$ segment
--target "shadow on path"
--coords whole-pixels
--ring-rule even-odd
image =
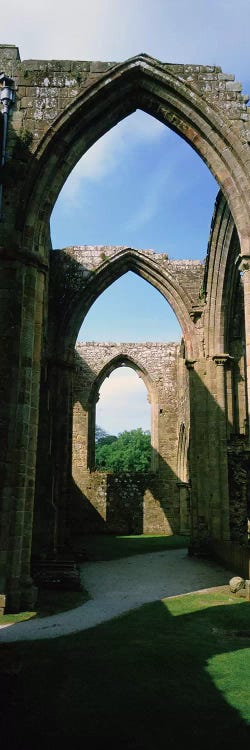
[[[47,617],[33,619],[13,625],[6,626],[0,630],[0,642],[7,642],[25,640],[47,639],[82,631],[109,620],[141,605],[168,597],[208,588],[227,584],[232,574],[217,563],[188,556],[186,549],[163,552],[152,553],[115,560],[99,562],[90,562],[82,565],[82,573],[84,586],[89,592],[91,599],[75,609]]]

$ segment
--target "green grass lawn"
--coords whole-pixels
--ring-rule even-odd
[[[231,750],[239,745],[249,746],[250,728],[249,676],[250,672],[250,603],[234,597],[227,586],[219,590],[183,596],[145,605],[139,609],[92,629],[75,635],[37,642],[2,645],[0,651],[7,667],[3,676],[4,690],[0,708],[2,712],[1,735],[3,746],[15,750],[39,748],[109,748],[113,750],[176,750],[187,747],[216,750]]]

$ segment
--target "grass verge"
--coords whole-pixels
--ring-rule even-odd
[[[18,623],[38,616],[41,617],[45,617],[76,608],[85,602],[90,598],[86,589],[82,588],[82,591],[68,591],[52,589],[39,589],[38,600],[34,611],[25,611],[14,614],[6,614],[0,616],[0,625],[5,625],[9,623]]]
[[[186,746],[232,750],[239,741],[243,744],[249,742],[250,707],[249,702],[250,646],[249,630],[250,604],[231,595],[229,587],[225,586],[218,590],[192,594],[149,604],[114,620],[79,634],[43,641],[5,645],[1,646],[10,666],[14,663],[13,678],[4,693],[2,728],[1,733],[7,733],[8,747],[16,750],[45,747],[58,748],[68,743],[74,748],[89,747],[125,750],[157,750],[177,748]]]

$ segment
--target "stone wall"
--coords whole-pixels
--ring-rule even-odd
[[[5,74],[14,78],[15,101],[9,123],[8,142],[9,158],[4,170],[4,209],[8,226],[7,233],[0,227],[5,246],[20,240],[23,229],[24,248],[31,247],[47,258],[50,245],[49,232],[49,217],[56,199],[68,175],[86,149],[122,118],[139,108],[143,109],[172,127],[190,142],[206,161],[225,190],[236,207],[238,189],[233,185],[236,168],[232,153],[240,143],[240,148],[246,151],[246,159],[242,154],[242,160],[247,166],[247,147],[249,139],[249,111],[247,107],[248,96],[242,93],[242,87],[232,74],[224,73],[219,66],[209,65],[173,64],[156,60],[146,54],[141,54],[123,63],[117,62],[61,60],[20,60],[19,49],[13,45],[0,45],[0,65]],[[226,152],[222,149],[227,136],[231,143]],[[238,215],[243,228],[244,213],[243,206]],[[238,169],[238,184],[242,182]],[[232,186],[227,179],[230,172]],[[219,158],[223,150],[223,161]]]
[[[232,434],[228,447],[229,480],[230,492],[230,523],[231,539],[235,542],[246,544],[247,542],[248,519],[250,519],[250,479],[249,456],[249,450],[245,436],[241,435],[236,436]]]
[[[91,305],[109,284],[128,270],[133,270],[155,285],[173,307],[183,330],[190,394],[190,436],[191,536],[197,549],[209,538],[226,542],[230,539],[227,445],[228,429],[228,373],[230,362],[228,343],[228,326],[235,315],[232,288],[236,289],[237,276],[242,273],[246,361],[237,362],[234,392],[241,401],[237,409],[237,418],[249,446],[250,424],[249,410],[250,396],[250,112],[240,84],[216,66],[167,64],[142,53],[122,63],[74,61],[21,61],[17,46],[0,45],[0,70],[13,79],[15,98],[8,121],[7,160],[1,170],[3,205],[0,226],[1,319],[0,323],[1,353],[1,449],[0,458],[1,522],[0,545],[1,590],[7,593],[8,609],[31,606],[33,596],[30,569],[35,473],[39,499],[43,501],[42,470],[46,478],[46,500],[51,512],[50,542],[56,550],[65,537],[70,491],[70,462],[72,403],[72,372],[74,348],[80,324]],[[174,264],[128,248],[119,249],[115,259],[104,257],[92,271],[66,252],[72,285],[74,272],[79,280],[79,265],[86,282],[81,289],[69,290],[64,270],[57,276],[61,286],[54,302],[48,290],[53,290],[55,269],[63,266],[59,252],[50,256],[50,215],[58,195],[67,177],[85,151],[106,132],[138,108],[159,119],[186,140],[197,152],[217,179],[221,192],[211,230],[211,243],[215,251],[208,258],[207,286],[199,294],[195,284],[190,285]],[[237,232],[238,257],[229,253]],[[227,209],[221,213],[222,195]],[[40,408],[38,449],[36,443]],[[229,237],[230,222],[234,229]],[[42,408],[49,412],[41,417]],[[46,518],[42,524],[46,533]]]
[[[180,509],[177,495],[171,503],[156,473],[132,473],[87,472],[81,471],[81,487],[77,486],[77,491],[72,490],[71,499],[71,511],[70,516],[71,540],[75,543],[79,534],[87,533],[92,534],[154,534],[169,535],[180,532],[179,523]]]
[[[192,260],[170,260],[166,253],[157,253],[152,250],[143,250],[122,246],[95,246],[68,247],[63,250],[53,251],[50,256],[49,319],[48,352],[54,359],[56,355],[61,359],[73,353],[78,332],[86,314],[93,303],[106,287],[128,271],[134,272],[153,285],[170,303],[185,333],[187,354],[203,352],[203,320],[204,302],[200,299],[203,286],[204,266],[203,262]]]
[[[13,45],[0,45],[0,54],[1,68],[10,76],[14,78],[17,97],[17,101],[13,126],[16,132],[20,131],[23,127],[33,135],[33,141],[32,150],[35,150],[37,144],[46,133],[52,123],[79,95],[95,85],[114,68],[122,68],[122,64],[115,62],[63,60],[20,60],[18,48]],[[195,88],[206,101],[212,104],[216,103],[232,121],[246,121],[248,116],[246,104],[249,97],[242,95],[242,87],[240,83],[235,81],[235,75],[224,73],[219,66],[209,65],[173,64],[161,62],[160,67],[167,74],[177,77],[181,83]],[[156,61],[146,55],[141,55],[137,58],[146,64],[148,60],[153,66]]]
[[[72,471],[73,478],[72,503],[74,510],[74,530],[103,530],[120,533],[162,533],[179,533],[180,526],[179,490],[177,484],[178,418],[177,363],[179,345],[174,343],[165,344],[147,343],[90,343],[78,343],[76,350],[76,373],[74,377],[73,392],[74,411],[73,426]],[[94,440],[95,406],[100,386],[107,375],[123,364],[132,367],[143,379],[148,390],[151,411],[152,467],[154,471],[143,476],[135,474],[112,475],[94,471]],[[90,504],[88,520],[87,515],[88,502]]]

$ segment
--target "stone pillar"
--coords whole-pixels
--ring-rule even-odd
[[[248,439],[248,443],[250,446],[250,256],[242,256],[240,262],[239,269],[243,279],[244,295],[245,324],[246,342],[246,365],[247,387],[247,410],[246,431]]]
[[[189,371],[190,383],[190,443],[189,458],[190,480],[190,553],[201,553],[207,544],[208,538],[207,495],[207,392],[204,383],[204,370],[205,364],[203,361],[199,362],[186,360],[186,365]]]
[[[229,521],[229,500],[228,477],[227,444],[227,413],[226,390],[226,368],[231,359],[228,354],[222,353],[223,354],[214,355],[213,359],[216,365],[216,402],[217,406],[216,413],[216,422],[215,429],[218,433],[217,448],[217,465],[219,473],[219,494],[217,506],[217,517],[216,521],[217,531],[216,536],[226,541],[230,540]]]
[[[228,362],[228,366],[226,370],[226,379],[227,413],[227,434],[228,440],[232,432],[234,432],[234,415],[233,392],[233,373],[231,365],[230,360]]]
[[[54,402],[52,406],[53,411],[52,420],[52,461],[53,483],[53,494],[52,498],[54,509],[54,522],[53,543],[51,554],[56,557],[60,552],[62,555],[68,543],[68,508],[70,493],[70,485],[72,470],[72,378],[74,367],[71,363],[57,361],[51,364],[53,372],[54,391],[52,395]]]
[[[188,482],[177,482],[177,486],[179,489],[180,514],[180,534],[188,535],[190,531],[190,490]]]
[[[34,323],[33,346],[33,356],[30,389],[30,416],[28,434],[28,452],[29,456],[27,470],[27,477],[25,494],[24,517],[22,544],[21,585],[21,607],[24,609],[32,608],[34,599],[33,590],[33,582],[30,575],[30,569],[33,529],[33,517],[36,469],[38,428],[39,416],[39,405],[41,362],[41,345],[42,335],[44,284],[44,274],[39,273],[36,279],[36,298],[34,302],[33,315]],[[29,299],[30,291],[30,287],[27,291],[27,299]],[[30,322],[28,317],[27,324],[29,326]]]
[[[86,464],[86,468],[91,471],[95,470],[95,442],[96,420],[96,405],[99,399],[99,392],[98,392],[93,403],[89,404],[87,415],[87,447]]]
[[[30,574],[30,555],[32,532],[34,489],[39,398],[40,365],[43,312],[44,279],[47,269],[39,260],[31,258],[20,261],[18,256],[5,250],[5,256],[1,261],[0,304],[0,335],[1,343],[0,410],[1,416],[0,421],[1,441],[0,456],[1,476],[0,480],[1,498],[0,566],[1,572],[1,590],[6,596],[8,610],[15,611],[27,603],[30,607],[34,598],[34,591]]]

